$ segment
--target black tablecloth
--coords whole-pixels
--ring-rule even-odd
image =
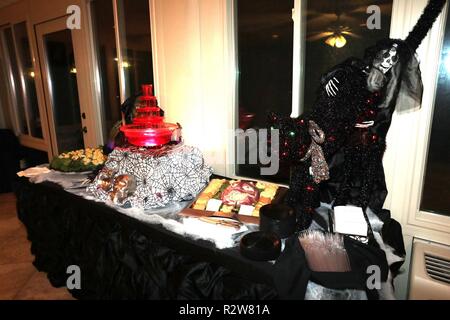
[[[20,168],[20,160],[22,155],[22,151],[21,147],[17,138],[11,130],[0,129],[0,172],[1,176],[0,183],[0,193],[4,193],[11,192],[12,188],[13,181],[15,181],[16,175]]]
[[[68,278],[67,268],[72,265],[79,266],[81,271],[81,290],[71,290],[72,295],[79,299],[274,299],[278,297],[273,281],[273,264],[254,262],[241,257],[237,249],[218,250],[209,242],[185,238],[156,225],[146,224],[122,214],[101,203],[87,200],[65,191],[57,185],[51,183],[33,184],[22,178],[17,191],[19,219],[23,222],[28,231],[28,237],[32,244],[31,250],[35,257],[34,265],[39,271],[46,272],[51,283],[56,287],[64,287]]]
[[[68,278],[67,267],[74,265],[81,269],[81,289],[71,290],[72,295],[79,299],[268,299],[303,299],[309,280],[332,289],[351,289],[366,290],[369,299],[378,299],[377,292],[366,289],[367,266],[376,265],[380,266],[383,282],[387,279],[388,266],[384,251],[374,246],[367,246],[347,238],[346,247],[352,266],[352,273],[320,273],[309,271],[303,251],[294,236],[286,242],[286,248],[276,264],[251,261],[241,256],[237,248],[220,250],[208,241],[190,239],[167,230],[161,226],[142,222],[127,216],[102,203],[87,200],[64,190],[58,185],[49,182],[33,184],[23,177],[19,182],[17,191],[19,219],[25,224],[35,257],[34,264],[38,270],[45,272],[54,287],[64,287]],[[382,236],[387,243],[393,245],[389,238],[397,239],[401,234],[401,228]],[[385,221],[395,221],[386,216]],[[395,225],[385,222],[385,227]]]

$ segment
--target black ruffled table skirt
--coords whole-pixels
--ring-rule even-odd
[[[50,183],[32,184],[22,177],[16,192],[18,200],[18,216],[27,228],[28,237],[32,244],[31,249],[35,257],[34,265],[39,271],[47,273],[50,281],[54,287],[65,287],[68,277],[67,268],[72,265],[79,266],[81,271],[81,290],[71,290],[71,294],[78,299],[277,299],[278,295],[274,285],[272,264],[254,262],[241,257],[237,248],[218,251],[211,242],[188,239],[167,230],[160,226],[147,224],[126,216],[103,204],[87,200],[65,191],[57,185]]]

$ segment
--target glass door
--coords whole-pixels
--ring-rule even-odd
[[[83,123],[83,119],[86,119],[86,113],[82,111],[80,107],[79,90],[79,84],[77,80],[77,74],[81,70],[77,68],[76,49],[72,36],[72,31],[66,28],[66,17],[43,23],[36,26],[36,33],[44,87],[46,109],[49,120],[51,136],[52,153],[55,155],[59,153],[77,149],[84,148],[85,144],[85,135],[88,129]]]

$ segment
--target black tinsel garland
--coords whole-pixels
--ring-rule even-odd
[[[405,41],[412,50],[415,52],[431,28],[433,24],[441,12],[447,0],[430,0],[428,4],[422,14],[415,26],[408,36]]]
[[[289,191],[286,202],[296,210],[300,230],[305,229],[310,225],[315,208],[319,206],[320,202],[319,184],[314,181],[310,173],[311,160],[300,161],[305,155],[311,143],[311,138],[308,132],[308,121],[314,121],[325,134],[326,139],[321,146],[325,157],[327,161],[334,154],[345,145],[351,135],[356,132],[355,124],[360,120],[367,120],[374,116],[376,112],[375,106],[381,97],[381,93],[370,93],[366,87],[366,66],[359,59],[349,59],[323,77],[322,82],[324,84],[334,77],[340,80],[339,96],[329,98],[322,86],[317,100],[312,111],[296,119],[271,115],[272,128],[280,130],[280,159],[293,164]]]

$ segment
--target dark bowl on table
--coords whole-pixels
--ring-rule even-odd
[[[296,215],[294,210],[290,206],[283,204],[271,204],[263,206],[260,210],[260,231],[267,232],[272,232],[278,235],[282,239],[288,238],[295,233],[296,229]]]

